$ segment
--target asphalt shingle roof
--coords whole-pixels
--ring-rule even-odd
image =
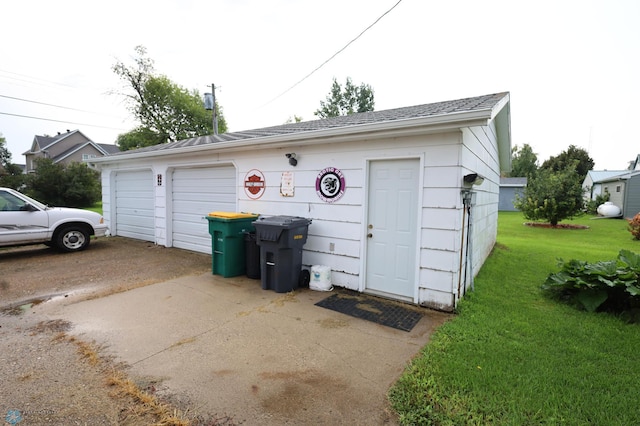
[[[500,180],[500,186],[526,186],[528,179],[525,177],[501,177]]]
[[[120,152],[120,148],[116,145],[112,144],[96,144],[98,145],[110,155],[116,153]]]
[[[351,114],[351,115],[335,117],[325,119],[286,124],[250,130],[213,135],[202,136],[138,149],[134,152],[148,152],[231,141],[236,141],[262,137],[275,136],[368,124],[397,121],[401,120],[466,112],[480,111],[492,109],[498,102],[506,96],[509,92],[503,92],[481,96],[386,110]],[[113,155],[129,153],[134,151],[124,151]]]

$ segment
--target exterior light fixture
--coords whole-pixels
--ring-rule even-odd
[[[297,162],[296,154],[294,153],[288,153],[284,155],[289,159],[289,163],[290,165],[295,167],[296,166],[298,161]]]
[[[464,183],[468,185],[480,185],[484,182],[484,177],[483,177],[477,173],[472,173],[464,176],[463,179]]]

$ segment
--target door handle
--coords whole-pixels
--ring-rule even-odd
[[[367,236],[368,238],[372,238],[373,236],[373,234],[372,233],[368,233]]]

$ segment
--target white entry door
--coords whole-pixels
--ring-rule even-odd
[[[416,255],[418,236],[417,224],[420,163],[418,159],[400,159],[397,160],[371,161],[369,167],[367,241],[367,250],[365,288],[370,291],[401,299],[413,299],[416,286]]]

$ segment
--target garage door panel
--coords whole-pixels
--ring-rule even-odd
[[[136,197],[135,195],[130,195],[136,198],[119,198],[117,208],[126,211],[141,211],[141,215],[153,215],[153,210],[152,206],[153,204],[153,199],[151,198]]]
[[[153,227],[153,221],[150,216],[141,216],[138,211],[133,212],[129,213],[118,210],[118,217],[120,221],[118,225],[118,229],[120,229],[124,226],[147,227]]]
[[[173,188],[190,191],[195,189],[199,190],[201,189],[214,190],[217,188],[231,188],[235,186],[235,179],[231,177],[232,178],[218,179],[190,179],[177,183],[178,186]]]
[[[153,179],[151,170],[143,170],[139,171],[132,171],[118,172],[115,177],[116,181],[116,210],[115,227],[116,235],[149,241],[155,241],[154,204],[154,198]]]
[[[208,232],[208,222],[205,217],[212,211],[234,211],[236,204],[236,172],[233,166],[184,169],[175,169],[172,178],[172,232],[173,246],[177,247],[211,254],[211,237]]]

